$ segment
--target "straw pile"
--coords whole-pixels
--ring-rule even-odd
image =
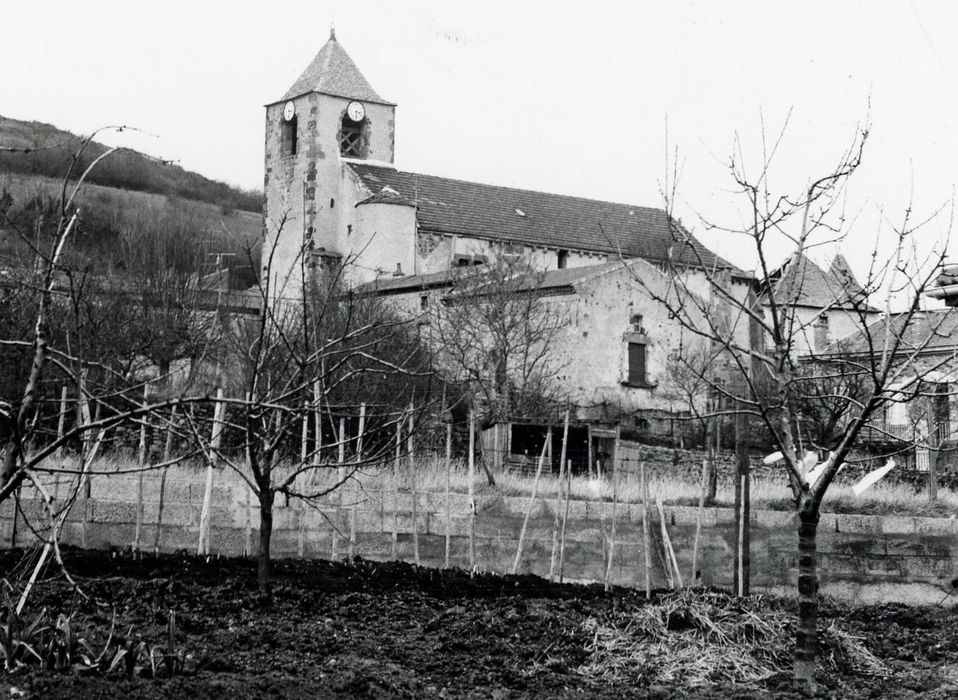
[[[667,594],[633,612],[612,614],[602,621],[592,617],[583,624],[593,640],[586,648],[590,659],[577,670],[583,675],[604,682],[692,688],[723,683],[757,687],[773,676],[790,673],[795,639],[795,613],[780,600],[759,596],[743,599],[720,593],[685,589]],[[823,670],[872,675],[886,675],[887,668],[854,637],[831,625],[820,632],[820,659]]]

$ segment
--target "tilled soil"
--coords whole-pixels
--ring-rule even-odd
[[[170,612],[175,611],[178,645],[184,645],[190,655],[185,673],[173,678],[125,678],[119,673],[104,677],[45,671],[30,666],[0,676],[0,697],[181,698],[471,697],[480,698],[545,697],[803,697],[787,677],[772,678],[759,687],[718,686],[697,689],[622,687],[584,676],[577,670],[588,660],[586,622],[646,606],[645,594],[624,588],[606,593],[601,586],[558,585],[534,576],[503,576],[421,568],[401,563],[298,561],[276,561],[273,602],[266,606],[255,592],[255,562],[241,559],[210,559],[183,554],[133,558],[128,554],[93,551],[67,551],[67,565],[91,601],[77,595],[52,568],[31,593],[29,610],[45,608],[52,623],[58,613],[72,614],[78,633],[103,644],[115,613],[117,630],[132,630],[150,644],[163,644]],[[818,697],[958,697],[958,612],[937,607],[922,608],[888,605],[852,608],[826,602],[821,625],[836,623],[855,636],[891,670],[887,677],[867,676],[850,669],[838,677],[820,678]],[[0,552],[0,572],[7,574],[19,565],[23,552]]]

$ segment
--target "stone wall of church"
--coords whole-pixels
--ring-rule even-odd
[[[352,265],[355,269],[354,277],[369,279],[380,275],[411,274],[415,264],[416,210],[411,206],[387,203],[368,203],[355,206],[355,225],[347,244],[351,251]]]
[[[503,242],[469,236],[440,234],[422,231],[417,234],[415,273],[426,274],[442,271],[454,267],[459,257],[476,257],[487,260],[492,259],[503,249]],[[510,249],[527,258],[539,270],[554,270],[560,268],[560,250],[562,250],[565,267],[570,268],[594,265],[609,261],[610,257],[606,254],[544,247],[529,246],[521,244],[511,244]]]

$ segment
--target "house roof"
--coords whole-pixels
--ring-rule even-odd
[[[737,277],[751,277],[706,248],[674,220],[671,228],[666,212],[659,209],[484,184],[401,171],[386,165],[350,162],[348,166],[371,192],[379,192],[386,185],[417,204],[417,222],[420,231],[459,235],[561,249],[579,250],[659,261],[673,260],[683,264],[712,266],[731,270]],[[685,238],[688,242],[674,240],[673,233]]]
[[[456,268],[433,273],[418,275],[408,275],[401,277],[384,277],[360,286],[357,290],[363,293],[388,294],[397,294],[443,287],[452,287],[456,281],[467,275],[479,283],[467,289],[466,294],[482,294],[484,269],[482,265],[468,268]],[[566,289],[571,293],[576,285],[582,282],[618,269],[623,270],[631,265],[627,262],[614,261],[595,265],[550,270],[539,273],[520,275],[522,284],[516,287],[514,291],[530,291],[534,290],[546,292]]]
[[[923,354],[958,350],[958,310],[951,308],[920,311],[915,313],[909,322],[909,312],[893,313],[888,318],[888,328],[894,337],[901,337],[899,353],[912,353],[921,347]],[[822,354],[855,354],[879,351],[884,347],[887,320],[883,317],[871,323],[865,328],[830,344]]]
[[[316,92],[346,98],[395,106],[383,99],[372,87],[349,56],[336,39],[335,32],[331,30],[330,38],[301,75],[278,102],[285,101],[310,92]]]
[[[855,277],[846,260],[841,254],[836,255],[828,270],[824,270],[808,257],[800,253],[790,257],[778,268],[770,273],[764,293],[767,298],[770,294],[777,303],[818,308],[849,308],[861,306],[867,295]],[[875,307],[867,305],[868,311],[879,312]]]

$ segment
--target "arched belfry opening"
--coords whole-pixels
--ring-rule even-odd
[[[341,157],[352,158],[365,158],[367,153],[366,143],[367,139],[368,120],[364,117],[358,121],[354,120],[347,111],[342,115],[339,137],[340,151]]]

